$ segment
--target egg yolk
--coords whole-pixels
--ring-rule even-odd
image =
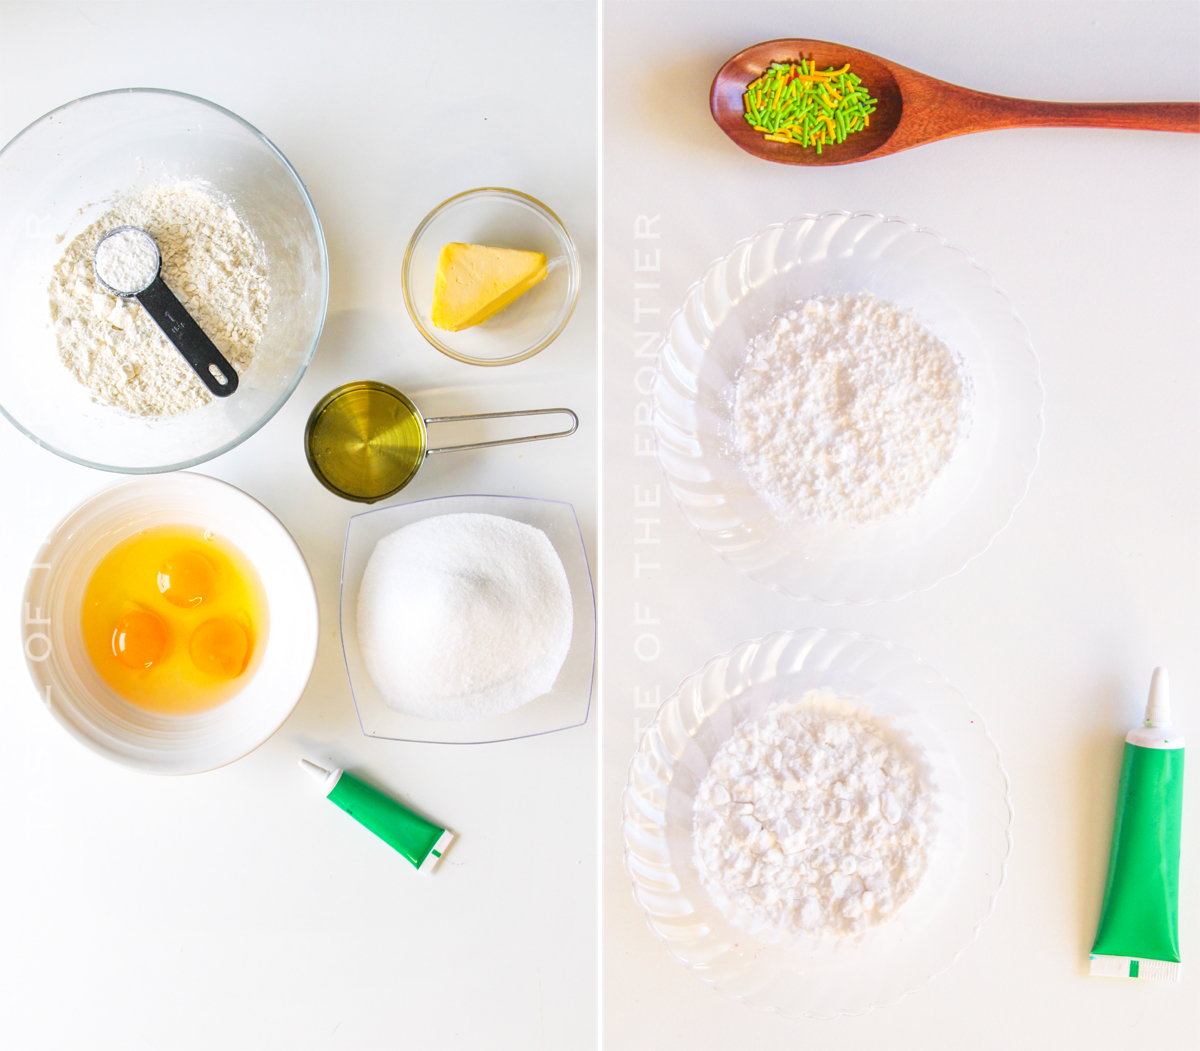
[[[189,653],[194,664],[203,672],[214,677],[225,679],[236,677],[244,668],[249,647],[247,632],[233,617],[224,616],[211,619],[202,624],[193,632],[189,645]]]
[[[122,616],[118,621],[112,636],[112,653],[121,663],[132,669],[147,669],[162,659],[167,647],[168,636],[166,627],[158,617],[144,610],[136,610]]]
[[[159,568],[157,579],[159,592],[173,605],[183,608],[198,606],[213,594],[215,573],[212,563],[201,553],[193,550],[183,550],[166,559]]]

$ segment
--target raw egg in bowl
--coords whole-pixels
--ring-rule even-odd
[[[318,633],[317,601],[306,561],[284,526],[264,507],[237,488],[203,475],[179,473],[125,482],[94,495],[64,519],[51,534],[31,566],[22,606],[22,637],[27,666],[45,704],[68,731],[104,756],[147,772],[194,773],[228,764],[262,744],[288,717],[306,686],[315,656]]]

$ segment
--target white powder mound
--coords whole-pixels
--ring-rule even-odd
[[[61,360],[71,374],[91,392],[93,400],[138,416],[168,416],[192,410],[211,401],[211,394],[137,301],[115,298],[97,282],[92,259],[101,236],[118,226],[136,226],[154,237],[162,257],[161,277],[241,377],[246,373],[265,330],[270,296],[265,251],[231,207],[220,202],[201,183],[167,182],[152,185],[121,201],[73,239],[54,270],[48,287],[50,315]]]
[[[156,275],[159,265],[159,254],[152,239],[136,229],[122,229],[100,240],[94,256],[96,272],[100,279],[116,291],[129,294],[139,292],[149,286]]]
[[[925,871],[934,836],[926,818],[931,796],[917,768],[889,742],[864,709],[849,715],[827,715],[816,709],[837,700],[831,691],[813,691],[796,704],[780,706],[738,726],[714,757],[694,803],[694,858],[702,882],[727,918],[750,931],[766,927],[785,934],[852,935],[889,919],[914,892]]]
[[[407,714],[429,719],[462,721],[486,718],[510,711],[551,690],[569,650],[573,625],[573,606],[565,570],[548,537],[539,529],[504,517],[482,514],[453,514],[418,521],[379,540],[368,562],[358,595],[358,639],[369,674],[389,706]]]
[[[814,298],[779,318],[751,342],[748,358],[737,377],[733,419],[736,448],[754,487],[783,519],[862,524],[903,512],[917,502],[950,459],[967,422],[966,399],[968,384],[956,359],[946,345],[896,305],[868,294],[838,298]]]

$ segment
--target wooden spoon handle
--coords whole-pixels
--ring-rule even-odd
[[[1104,103],[1073,103],[1051,102],[1014,98],[971,92],[968,97],[958,100],[964,125],[969,121],[974,127],[963,127],[964,131],[970,131],[1014,127],[1093,127],[1200,133],[1200,103],[1190,102]]]
[[[1200,102],[1116,103],[1062,103],[1007,97],[977,91],[942,81],[900,66],[892,66],[903,99],[903,115],[901,124],[885,152],[890,152],[949,137],[996,129],[1045,126],[1060,127],[1096,127],[1200,133]]]

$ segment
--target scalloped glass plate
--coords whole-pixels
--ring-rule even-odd
[[[657,457],[678,505],[706,543],[737,568],[763,585],[798,599],[864,604],[929,588],[983,552],[1011,518],[1037,462],[1043,398],[1038,361],[1025,326],[986,270],[938,235],[903,220],[874,214],[837,212],[799,218],[764,229],[709,266],[669,322],[659,356],[653,419]],[[926,494],[907,512],[862,527],[781,522],[751,485],[733,450],[731,416],[736,377],[752,338],[778,316],[808,298],[865,292],[890,300],[912,314],[959,355],[972,384],[970,430]]]
[[[982,719],[940,673],[900,647],[851,633],[811,629],[780,633],[746,643],[708,662],[662,704],[632,760],[623,799],[624,862],[637,904],[671,956],[724,995],[761,1010],[820,1018],[858,1014],[898,1000],[953,964],[991,913],[1004,878],[1012,842],[1008,776]],[[701,884],[692,857],[692,801],[715,753],[741,721],[817,688],[827,688],[867,709],[915,748],[932,788],[935,843],[923,881],[894,917],[857,937],[791,938],[752,935],[730,923]]]

